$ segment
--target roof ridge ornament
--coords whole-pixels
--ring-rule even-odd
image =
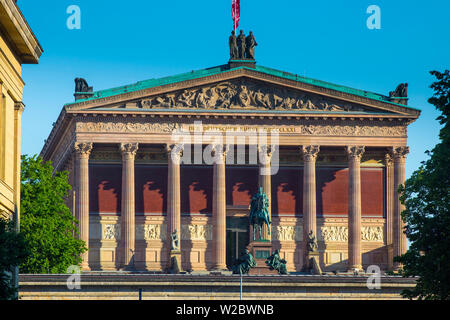
[[[93,96],[93,87],[88,85],[87,81],[83,78],[76,78],[74,79],[75,83],[75,91],[74,96],[76,101],[77,100],[84,99]]]
[[[389,100],[392,102],[407,105],[408,101],[408,92],[407,94],[408,88],[408,83],[400,83],[394,91],[389,92]]]

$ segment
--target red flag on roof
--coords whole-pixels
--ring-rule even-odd
[[[234,30],[236,30],[239,25],[240,15],[240,0],[232,0],[232,14],[234,26]]]

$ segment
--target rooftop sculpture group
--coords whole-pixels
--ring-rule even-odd
[[[396,97],[400,97],[404,98],[408,97],[408,92],[407,94],[408,88],[408,83],[402,83],[398,85],[395,91],[393,91],[389,92],[389,95],[391,98]]]
[[[229,38],[230,56],[230,60],[255,60],[255,47],[258,45],[251,30],[248,36],[245,36],[243,30],[240,30],[239,36],[236,36],[235,31],[231,31],[231,35]]]

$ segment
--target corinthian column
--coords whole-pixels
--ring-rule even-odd
[[[361,234],[361,190],[360,167],[361,158],[365,150],[364,146],[347,146],[346,148],[349,164],[349,177],[348,224],[349,235],[348,240],[348,269],[351,271],[355,271],[362,270]]]
[[[259,163],[259,187],[261,187],[266,195],[268,199],[269,204],[268,208],[269,218],[272,222],[271,213],[271,159],[273,151],[273,147],[266,145],[258,145]],[[271,239],[271,233],[269,237],[269,231],[266,225],[263,223],[262,235],[264,239]]]
[[[76,195],[76,204],[77,216],[79,220],[80,240],[84,241],[89,250],[89,158],[93,144],[91,143],[82,143],[76,142],[74,146],[76,154],[76,186],[77,190]],[[90,270],[88,260],[88,251],[82,254],[82,270]]]
[[[312,231],[317,240],[316,229],[317,231],[316,222],[316,176],[315,171],[316,160],[321,147],[314,145],[309,146],[302,146],[301,149],[304,163],[303,180],[303,242],[304,262],[308,261],[307,257],[308,253],[306,245],[310,231]]]
[[[404,185],[405,181],[405,163],[406,157],[409,152],[409,147],[403,146],[399,147],[393,147],[394,167],[394,218],[393,253],[394,257],[399,256],[405,253],[407,249],[407,245],[406,236],[404,232],[404,222],[402,221],[401,214],[405,208],[400,199],[400,195],[398,191],[400,185]],[[400,266],[399,262],[394,264],[394,269],[398,269]]]
[[[136,153],[138,149],[138,143],[120,143],[120,150],[122,154],[122,187],[121,210],[122,232],[123,256],[122,262],[125,269],[132,268],[134,267],[135,239],[135,190],[134,167],[134,161]]]
[[[168,234],[167,236],[170,244],[171,235],[173,232],[177,232],[178,239],[180,239],[181,220],[180,203],[180,161],[184,147],[183,145],[174,144],[172,145],[166,145],[166,150],[168,153],[168,200],[167,204],[168,224]]]
[[[385,173],[386,197],[386,243],[388,259],[388,270],[392,270],[393,266],[393,241],[394,221],[394,217],[393,213],[394,207],[394,194],[393,157],[391,153],[387,153],[385,156]]]
[[[225,168],[225,159],[228,148],[227,146],[215,145],[212,150],[212,154],[215,159],[213,166],[213,219],[214,223],[213,227],[214,245],[215,243],[214,252],[214,270],[227,270],[226,263],[226,191]]]

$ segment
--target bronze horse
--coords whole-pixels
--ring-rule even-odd
[[[268,210],[269,203],[267,195],[263,191],[261,186],[258,191],[252,198],[250,207],[250,211],[249,220],[253,227],[253,240],[255,241],[256,230],[260,231],[259,232],[259,240],[263,240],[262,237],[262,229],[264,222],[267,226],[269,236],[271,231],[270,226],[271,222]]]

